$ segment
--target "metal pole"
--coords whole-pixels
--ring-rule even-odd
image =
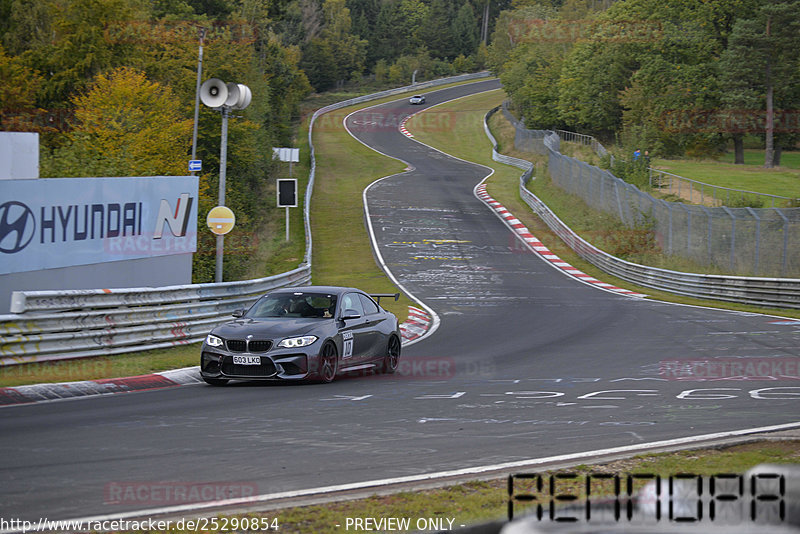
[[[735,262],[735,244],[736,224],[736,220],[735,216],[731,210],[727,207],[723,206],[723,210],[731,217],[731,237],[730,260],[730,269],[732,273],[736,270],[734,268]]]
[[[757,276],[758,274],[760,255],[760,218],[754,210],[750,207],[746,207],[746,208],[756,222],[755,243],[755,252],[754,267],[753,274]]]
[[[193,136],[192,141],[192,150],[191,159],[195,161],[196,157],[199,114],[200,92],[202,72],[203,52],[203,43],[206,31],[205,28],[199,28],[199,42],[200,40],[197,72],[195,105],[194,114]],[[190,175],[194,176],[195,171],[190,171]]]
[[[783,241],[782,262],[781,275],[783,278],[786,274],[787,256],[788,243],[789,223],[788,218],[784,215],[780,209],[772,208],[780,215],[784,222],[783,231]]]
[[[225,206],[226,175],[227,153],[227,141],[228,119],[230,108],[222,106],[222,129],[221,138],[220,161],[219,194],[218,206]],[[215,281],[220,284],[223,280],[224,235],[218,235],[216,242],[216,258]]]
[[[707,217],[707,235],[706,239],[707,243],[708,261],[709,265],[713,264],[712,245],[712,215],[709,209],[704,206],[705,205],[700,205]]]
[[[287,205],[286,209],[286,225],[285,223],[286,231],[285,239],[288,243],[290,240],[290,232],[289,228],[290,224],[289,212],[289,208]],[[293,162],[290,156],[290,164],[289,168],[290,172],[290,179],[293,175]]]

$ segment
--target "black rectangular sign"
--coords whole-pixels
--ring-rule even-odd
[[[277,207],[297,207],[297,179],[277,179]]]

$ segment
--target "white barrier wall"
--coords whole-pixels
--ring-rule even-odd
[[[34,132],[0,132],[0,180],[21,179],[39,179],[39,134]]]

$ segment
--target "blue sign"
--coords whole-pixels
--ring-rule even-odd
[[[196,172],[201,171],[202,164],[202,160],[190,160],[188,164],[188,170],[191,172]]]

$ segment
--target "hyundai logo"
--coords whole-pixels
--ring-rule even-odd
[[[16,253],[25,248],[33,238],[35,234],[36,223],[34,214],[28,206],[18,201],[10,201],[0,205],[0,252],[11,254]]]

